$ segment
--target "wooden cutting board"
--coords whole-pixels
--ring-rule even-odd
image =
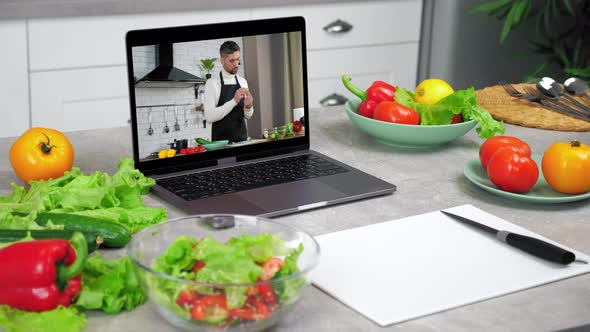
[[[485,88],[477,91],[477,100],[478,104],[490,112],[494,119],[521,126],[553,130],[568,131],[590,131],[590,122],[574,118],[546,109],[539,104],[529,102],[523,99],[512,97],[506,93],[500,85]],[[518,91],[524,91],[523,86],[527,84],[512,84]],[[577,97],[581,103],[582,102],[590,107],[589,103],[581,98]],[[534,88],[534,84],[529,85]]]

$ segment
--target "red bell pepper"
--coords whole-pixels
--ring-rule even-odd
[[[352,93],[359,97],[362,101],[358,109],[359,114],[366,117],[372,118],[374,109],[376,108],[378,104],[384,101],[394,101],[395,87],[385,82],[377,80],[373,82],[371,86],[365,91],[363,91],[351,83],[351,78],[346,75],[342,75],[342,81],[345,87]]]
[[[87,244],[84,235],[80,233],[74,233],[70,242],[63,239],[52,239],[17,242],[0,249],[0,303],[22,310],[42,312],[55,309],[58,305],[69,306],[72,300],[81,290],[81,273],[87,253]]]

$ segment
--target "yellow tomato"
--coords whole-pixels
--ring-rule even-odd
[[[571,143],[561,142],[553,143],[545,152],[542,159],[542,172],[548,184],[555,190],[562,193],[571,194],[578,194],[590,191],[590,147],[577,141],[572,141]]]
[[[9,158],[12,166],[16,174],[23,182],[27,183],[31,180],[46,180],[52,178],[54,179],[63,176],[65,172],[71,169],[74,158],[74,151],[70,142],[64,134],[56,130],[47,128],[31,128],[18,138],[12,146],[9,153]]]
[[[168,150],[167,151],[167,157],[174,157],[176,154],[176,150],[174,149],[170,149]]]

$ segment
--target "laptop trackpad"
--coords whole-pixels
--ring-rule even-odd
[[[347,196],[345,194],[330,187],[330,186],[317,181],[298,181],[284,184],[265,187],[251,191],[241,192],[240,196],[262,208],[268,211],[279,211],[287,209],[297,208],[298,206],[325,201],[330,201]]]

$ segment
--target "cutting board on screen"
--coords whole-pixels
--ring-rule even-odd
[[[540,259],[502,243],[489,234],[454,220],[437,211],[401,219],[318,236],[322,254],[318,267],[313,274],[313,282],[316,286],[353,309],[382,326],[393,324],[472,303],[590,272],[590,265],[577,262],[564,266]],[[446,210],[493,227],[539,238],[573,251],[578,259],[588,261],[589,257],[584,254],[545,238],[470,205],[463,205]]]

